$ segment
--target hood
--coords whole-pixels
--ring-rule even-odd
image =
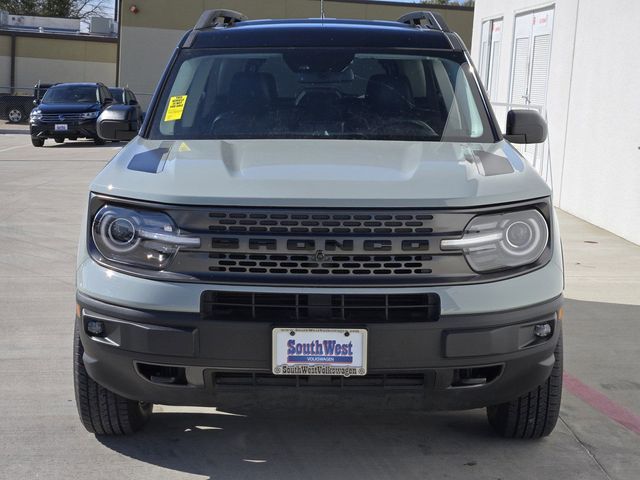
[[[549,196],[551,192],[548,186],[513,147],[506,141],[491,144],[340,140],[186,140],[169,141],[148,140],[137,137],[118,153],[92,183],[92,191],[114,196],[166,203],[200,205],[286,206],[448,207],[466,207],[518,201]]]
[[[43,113],[80,113],[99,110],[102,106],[98,103],[52,103],[48,104],[46,103],[42,103],[36,107]]]

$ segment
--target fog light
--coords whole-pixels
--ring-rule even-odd
[[[103,322],[98,320],[88,320],[86,326],[88,333],[94,336],[103,336],[105,332],[105,326]]]
[[[540,325],[535,325],[534,330],[534,334],[538,337],[544,338],[549,336],[552,332],[551,326],[548,324],[538,324]]]

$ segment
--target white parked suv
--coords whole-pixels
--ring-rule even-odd
[[[86,429],[99,435],[136,432],[150,416],[153,403],[184,405],[226,405],[240,399],[363,396],[368,399],[411,398],[426,408],[461,409],[487,407],[489,424],[504,437],[536,438],[550,434],[558,417],[561,391],[563,266],[560,240],[549,188],[511,143],[538,143],[546,140],[546,124],[535,111],[509,111],[505,135],[501,132],[465,46],[436,13],[413,12],[395,22],[323,19],[249,21],[236,11],[207,11],[178,44],[140,127],[133,106],[113,105],[101,114],[97,127],[102,139],[131,140],[91,183],[84,233],[79,246],[74,374],[79,415]]]

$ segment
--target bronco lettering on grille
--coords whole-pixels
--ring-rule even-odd
[[[284,253],[307,252],[315,252],[320,250],[328,252],[347,252],[351,253],[382,252],[429,252],[429,240],[424,238],[402,239],[403,238],[371,239],[360,238],[354,239],[299,239],[283,237],[271,238],[254,238],[240,237],[236,238],[222,237],[211,238],[211,248],[217,252],[236,251],[264,251]]]

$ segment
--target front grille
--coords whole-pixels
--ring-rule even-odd
[[[221,210],[209,213],[210,220],[209,231],[220,233],[244,233],[299,234],[400,234],[404,235],[427,234],[433,232],[432,223],[434,215],[423,213],[413,212],[401,213],[397,212],[383,213],[338,213],[334,212],[326,213],[308,213],[288,211],[255,212],[233,212]]]
[[[268,255],[246,254],[229,254],[213,253],[208,256],[211,260],[210,271],[215,272],[262,274],[319,275],[353,275],[357,276],[368,275],[396,275],[429,274],[433,271],[428,267],[433,256],[427,255],[399,255],[373,256],[361,255],[351,256],[341,255],[331,257],[331,261],[318,261],[313,255]]]
[[[362,324],[384,322],[436,322],[440,317],[440,297],[433,293],[405,294],[295,294],[218,291],[204,291],[201,297],[201,312],[204,319],[217,320],[248,321],[270,322],[278,324],[295,323],[337,323]]]
[[[48,123],[76,122],[82,119],[82,113],[66,113],[64,114],[42,114],[41,122]]]
[[[92,215],[105,203],[164,212],[174,220],[180,235],[200,238],[200,247],[181,247],[164,270],[156,272],[119,265],[108,264],[112,268],[151,278],[179,282],[211,283],[220,285],[338,287],[436,286],[496,281],[525,273],[546,263],[551,257],[551,248],[534,264],[519,268],[480,274],[472,270],[461,250],[441,250],[441,240],[462,237],[468,223],[477,215],[506,212],[523,208],[538,208],[549,218],[549,204],[541,200],[510,205],[438,209],[263,207],[163,205],[154,203],[125,201],[95,194],[90,202]]]
[[[439,249],[440,239],[446,236],[459,236],[475,213],[467,211],[448,211],[377,209],[330,209],[218,207],[214,209],[168,209],[183,234],[200,236],[202,247],[195,249],[181,249],[168,269],[172,273],[177,273],[212,282],[256,284],[361,285],[385,285],[390,281],[411,284],[449,283],[453,281],[466,280],[476,276],[460,252],[444,252]]]
[[[267,373],[239,372],[212,372],[214,388],[254,387],[303,388],[318,388],[335,390],[362,389],[407,390],[423,390],[430,387],[434,384],[435,374],[433,370],[421,373],[371,374],[360,376],[347,377],[337,376],[279,376]]]

